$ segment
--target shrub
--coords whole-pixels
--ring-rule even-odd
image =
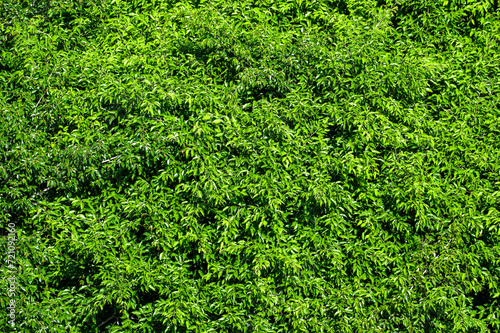
[[[499,330],[500,216],[499,39],[498,1],[271,1],[58,1],[5,1],[1,7],[0,206],[3,257],[2,276],[16,279],[15,297],[8,278],[1,279],[1,304],[7,318],[9,301],[15,300],[15,327],[3,321],[0,328],[28,332],[363,332],[486,332]],[[10,255],[13,231],[17,238],[14,264]]]

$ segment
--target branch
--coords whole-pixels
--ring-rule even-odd
[[[103,164],[109,162],[113,160],[121,157],[121,155],[116,155],[118,156],[115,156],[111,158],[104,160],[101,162]]]
[[[105,324],[109,322],[111,320],[115,318],[117,318],[113,313],[113,315],[97,326],[100,327]]]

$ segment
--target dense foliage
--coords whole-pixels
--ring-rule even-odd
[[[16,224],[16,331],[23,332],[489,332],[500,331],[500,20],[497,0],[316,0],[168,1],[140,0],[46,1],[0,1],[0,202],[2,277],[7,276],[8,223]],[[1,318],[6,318],[9,281],[1,278]],[[2,320],[0,330],[6,332],[13,328]]]

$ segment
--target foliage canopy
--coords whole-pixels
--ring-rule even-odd
[[[487,332],[500,330],[500,110],[500,23],[497,0],[340,0],[156,1],[152,0],[34,1],[3,1],[0,5],[0,210],[2,259],[7,254],[7,223],[16,223],[17,257],[16,331],[23,332]],[[6,311],[8,280],[1,279],[1,312]],[[11,327],[2,321],[0,329],[7,332]],[[2,277],[8,273],[3,261]]]

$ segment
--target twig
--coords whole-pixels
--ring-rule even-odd
[[[35,107],[34,106],[34,110],[36,110],[42,100],[47,92],[49,88],[46,88],[42,95],[38,101]],[[55,70],[55,66],[49,75],[47,81],[50,87],[50,79],[52,76]],[[48,59],[47,61],[47,66],[48,64]]]
[[[106,320],[97,326],[100,327],[105,324],[111,320],[115,318],[117,318],[114,314]]]
[[[37,103],[35,107],[34,106],[35,111],[36,109],[39,105],[41,101],[45,95],[47,91],[48,90],[45,90],[40,98]]]
[[[35,197],[40,195],[50,190],[51,189],[53,188],[51,187],[49,187],[42,190],[43,191],[38,192],[31,196],[31,199],[35,198]]]
[[[121,157],[121,155],[116,155],[118,156],[115,156],[111,158],[104,160],[101,162],[103,164],[109,162],[113,160]]]

